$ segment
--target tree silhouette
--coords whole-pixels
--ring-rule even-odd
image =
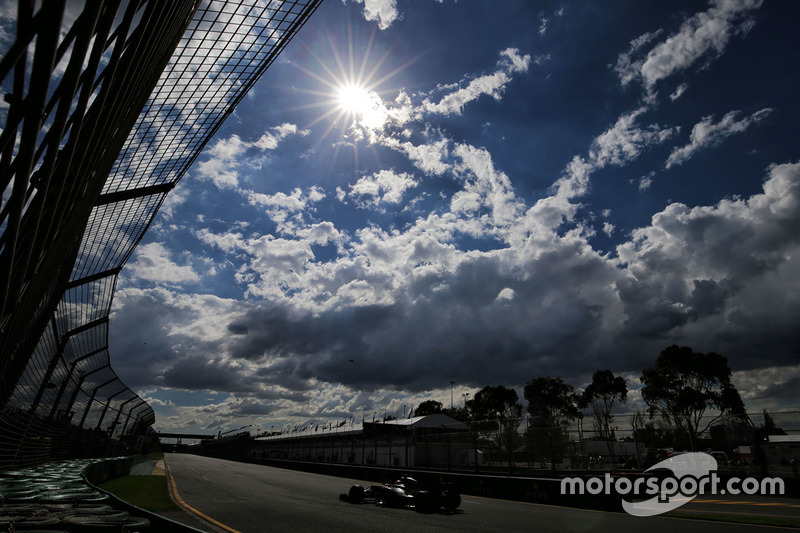
[[[443,403],[433,400],[426,400],[421,403],[415,410],[415,416],[423,416],[441,413],[443,412]]]
[[[744,406],[740,396],[731,381],[731,372],[726,358],[713,352],[707,354],[695,352],[690,348],[672,345],[661,352],[653,367],[645,369],[642,374],[642,397],[647,404],[651,415],[659,413],[688,435],[691,447],[695,450],[698,436],[705,431],[716,421],[727,416],[744,416]],[[708,409],[716,410],[717,414],[706,417]]]
[[[577,407],[578,398],[572,386],[566,383],[559,377],[538,377],[529,381],[524,388],[524,395],[528,402],[527,410],[532,415],[533,430],[528,432],[534,449],[541,450],[541,455],[549,458],[554,471],[556,462],[563,456],[565,444],[565,430],[569,421],[579,417],[580,413]],[[544,442],[548,444],[545,452]]]
[[[523,408],[519,400],[517,392],[513,389],[498,385],[499,386],[486,386],[475,394],[474,398],[466,403],[471,412],[473,419],[483,421],[477,424],[480,429],[493,431],[495,440],[499,447],[507,451],[509,463],[509,468],[513,468],[513,454],[515,443],[520,439],[517,431],[520,425]]]
[[[627,399],[627,386],[624,378],[620,376],[614,376],[610,369],[596,371],[593,376],[592,382],[587,386],[579,400],[579,407],[584,408],[591,407],[595,418],[595,425],[600,437],[607,441],[612,463],[616,466],[614,443],[614,429],[612,425],[614,417],[612,413],[613,408],[616,403],[625,403]]]

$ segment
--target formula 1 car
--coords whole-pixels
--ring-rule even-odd
[[[340,494],[340,500],[356,503],[373,502],[379,505],[390,507],[412,508],[420,512],[436,512],[442,509],[450,513],[461,505],[461,495],[448,484],[425,484],[407,476],[403,476],[393,483],[367,486],[353,485],[346,494]]]

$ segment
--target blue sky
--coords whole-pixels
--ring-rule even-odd
[[[558,375],[579,388],[603,367],[625,376],[631,389],[663,348],[674,343],[726,355],[749,410],[796,408],[800,305],[800,160],[797,143],[799,38],[794,30],[800,5],[793,2],[592,2],[327,0],[225,123],[166,202],[151,229],[123,271],[112,313],[110,347],[115,371],[155,407],[158,429],[219,431],[249,424],[263,428],[387,412],[394,415],[429,398],[449,404],[451,379],[457,399],[486,385],[522,386],[533,377]]]

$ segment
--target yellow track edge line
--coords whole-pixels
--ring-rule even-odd
[[[230,533],[242,533],[208,516],[187,504],[179,495],[170,469],[166,462],[166,456],[165,458],[165,468],[171,489],[174,496],[179,505],[185,509],[195,514],[204,520]]]

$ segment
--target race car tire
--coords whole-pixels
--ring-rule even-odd
[[[444,508],[449,511],[453,511],[459,507],[461,503],[461,498],[459,493],[454,491],[448,490],[444,490],[442,493],[441,503]]]
[[[348,501],[355,503],[359,503],[363,502],[365,490],[363,486],[359,485],[352,485],[348,492]]]
[[[428,513],[435,512],[439,507],[434,495],[427,491],[419,491],[414,494],[414,507],[417,512]]]

